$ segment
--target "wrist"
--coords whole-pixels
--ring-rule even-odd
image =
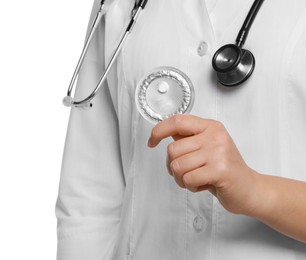
[[[277,197],[275,193],[275,189],[271,187],[269,178],[270,176],[259,173],[251,169],[252,179],[252,187],[248,202],[250,206],[248,212],[246,212],[246,216],[247,215],[254,218],[261,219],[266,218],[263,216],[269,215],[273,209],[274,202]]]

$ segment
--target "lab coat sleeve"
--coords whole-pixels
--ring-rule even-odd
[[[106,83],[93,100],[93,108],[89,110],[72,107],[69,121],[63,158],[58,198],[56,204],[56,214],[58,221],[58,239],[57,260],[102,260],[112,249],[116,235],[119,222],[124,186],[124,180],[120,155],[117,120],[109,90]],[[94,87],[98,81],[104,68],[104,21],[102,21],[94,37],[78,79],[76,94],[77,99],[86,97]],[[91,23],[99,7],[100,1],[95,1],[90,21]]]

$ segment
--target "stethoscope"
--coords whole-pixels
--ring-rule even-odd
[[[191,82],[187,75],[177,69],[166,67],[156,69],[146,77],[141,80],[136,92],[135,99],[139,111],[146,119],[157,122],[177,113],[186,113],[191,109],[193,102],[193,87]],[[242,48],[246,40],[252,24],[264,0],[255,0],[250,9],[236,39],[236,43],[225,45],[218,49],[214,55],[212,61],[212,66],[216,73],[218,82],[223,85],[229,87],[237,86],[247,80],[253,72],[255,67],[255,59],[252,53],[248,50]],[[94,90],[84,99],[77,101],[72,96],[73,88],[93,36],[103,15],[105,15],[107,6],[107,0],[102,0],[98,11],[90,30],[70,83],[68,90],[67,95],[63,100],[64,105],[69,107],[73,106],[87,108],[92,106],[91,100],[94,98],[106,79],[109,72],[125,42],[128,36],[131,32],[141,12],[146,6],[148,0],[135,1],[135,5],[132,12],[130,21],[119,43]],[[181,100],[180,102],[174,101],[160,113],[156,111],[166,99],[169,93],[177,99]],[[160,98],[159,102],[151,101],[157,96]],[[148,99],[148,93],[155,93],[150,95],[154,98]],[[176,90],[172,91],[174,85]],[[176,105],[178,107],[173,109]]]

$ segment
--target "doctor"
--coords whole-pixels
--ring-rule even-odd
[[[228,88],[217,82],[211,63],[214,52],[222,45],[233,42],[254,0],[155,0],[148,2],[109,75],[105,86],[97,93],[91,109],[72,108],[65,147],[56,213],[58,220],[58,260],[121,260],[186,259],[190,260],[261,259],[301,260],[306,258],[306,164],[306,88],[304,68],[306,64],[306,2],[302,0],[272,0],[264,2],[250,31],[245,47],[251,50],[256,59],[256,67],[252,76],[244,83],[236,87]],[[189,115],[176,115],[154,126],[142,117],[135,105],[135,88],[140,79],[148,75],[155,67],[170,66],[178,69],[188,75],[194,85],[195,101]],[[76,97],[80,99],[88,94],[99,79],[104,68],[129,21],[134,4],[133,0],[114,0],[93,39],[79,76]],[[100,0],[95,0],[91,22],[100,5]]]

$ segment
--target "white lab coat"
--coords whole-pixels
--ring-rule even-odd
[[[272,259],[283,260],[306,260],[306,245],[278,233],[255,219],[227,212],[209,192],[192,193],[178,187],[166,169],[166,146],[171,140],[165,140],[156,149],[148,149],[146,145],[152,126],[138,113],[134,100],[134,91],[139,80],[150,73],[154,67],[171,66],[184,71],[193,82],[196,98],[191,114],[222,121],[234,140],[247,164],[258,172],[306,181],[306,84],[305,80],[306,56],[306,0],[273,0],[265,1],[255,20],[244,47],[252,51],[256,59],[255,71],[247,82],[237,88],[226,88],[219,85],[211,68],[211,59],[216,49],[224,44],[233,42],[254,0],[149,0],[108,78],[107,86],[103,87],[94,100],[92,110],[72,108],[65,149],[56,212],[58,219],[58,260],[154,260],[159,259],[172,260],[223,260],[227,259],[244,260]],[[86,97],[98,80],[129,20],[131,11],[134,4],[132,0],[114,0],[93,41],[78,81],[77,97]],[[95,0],[91,20],[98,9],[100,0]]]

